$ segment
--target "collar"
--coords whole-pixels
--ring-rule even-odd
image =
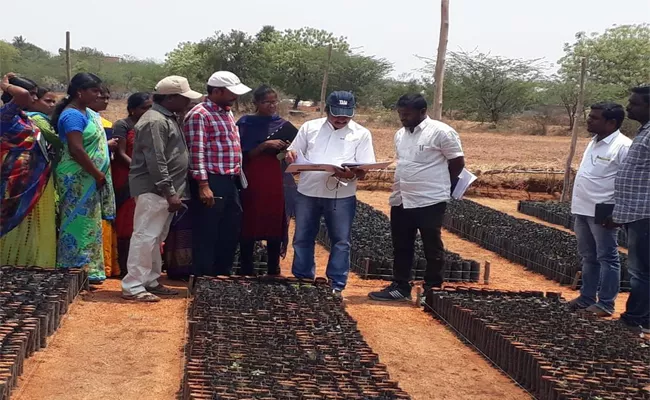
[[[231,111],[231,107],[225,107],[225,108],[211,101],[210,99],[206,99],[205,103],[206,107],[207,108],[220,113],[226,113]]]
[[[174,113],[173,113],[161,105],[157,103],[154,103],[152,107],[153,110],[157,111],[162,114],[168,117],[172,117],[171,118],[175,117]]]
[[[351,122],[352,124],[352,119],[345,127],[338,129],[337,129],[331,124],[327,118],[325,120],[324,126],[326,126],[334,132],[342,132],[346,129],[351,129],[350,126]]]
[[[431,120],[431,119],[428,115],[426,118],[411,131],[410,129],[406,128],[404,129],[409,133],[414,134],[419,131],[421,131],[428,125]]]
[[[600,141],[601,142],[603,142],[609,145],[615,139],[621,134],[620,130],[617,130],[605,138]],[[597,139],[597,135],[593,137],[593,139],[594,143],[598,143]]]

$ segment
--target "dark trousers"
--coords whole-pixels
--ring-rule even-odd
[[[625,225],[627,230],[628,252],[628,261],[627,265],[630,278],[630,284],[631,288],[629,297],[626,304],[626,310],[620,317],[629,324],[640,325],[644,328],[650,328],[650,219],[646,218]]]
[[[425,287],[440,287],[443,282],[443,269],[445,261],[444,246],[441,237],[441,229],[446,208],[445,202],[422,208],[405,209],[401,206],[391,208],[391,231],[394,250],[393,280],[402,285],[407,285],[411,279],[411,275],[414,262],[414,255],[416,235],[419,230],[423,242],[424,252],[427,264],[424,280]]]
[[[254,260],[255,240],[240,240],[240,260],[241,266],[240,275],[253,275],[254,271]],[[267,274],[272,275],[278,275],[280,272],[280,264],[281,240],[277,239],[267,240],[267,254],[268,258],[267,263]]]
[[[192,217],[192,258],[193,266],[192,271],[195,276],[203,276],[230,275],[240,235],[241,228],[242,210],[239,194],[239,177],[233,176],[208,174],[208,183],[215,199],[214,207],[207,207],[200,200],[198,183],[194,180],[190,179],[190,187],[194,211]]]

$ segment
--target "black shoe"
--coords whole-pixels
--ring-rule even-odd
[[[378,301],[411,301],[411,286],[408,284],[405,285],[394,282],[385,288],[379,291],[369,293],[368,295],[370,299]]]

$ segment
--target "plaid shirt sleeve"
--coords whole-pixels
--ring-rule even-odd
[[[205,156],[206,148],[206,128],[205,117],[201,114],[196,112],[189,115],[184,124],[184,128],[187,140],[188,147],[190,150],[190,164],[189,168],[191,176],[198,181],[207,181],[208,175]]]

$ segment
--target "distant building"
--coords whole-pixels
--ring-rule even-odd
[[[105,62],[114,63],[118,63],[121,61],[121,57],[105,56],[104,55],[104,60]]]

